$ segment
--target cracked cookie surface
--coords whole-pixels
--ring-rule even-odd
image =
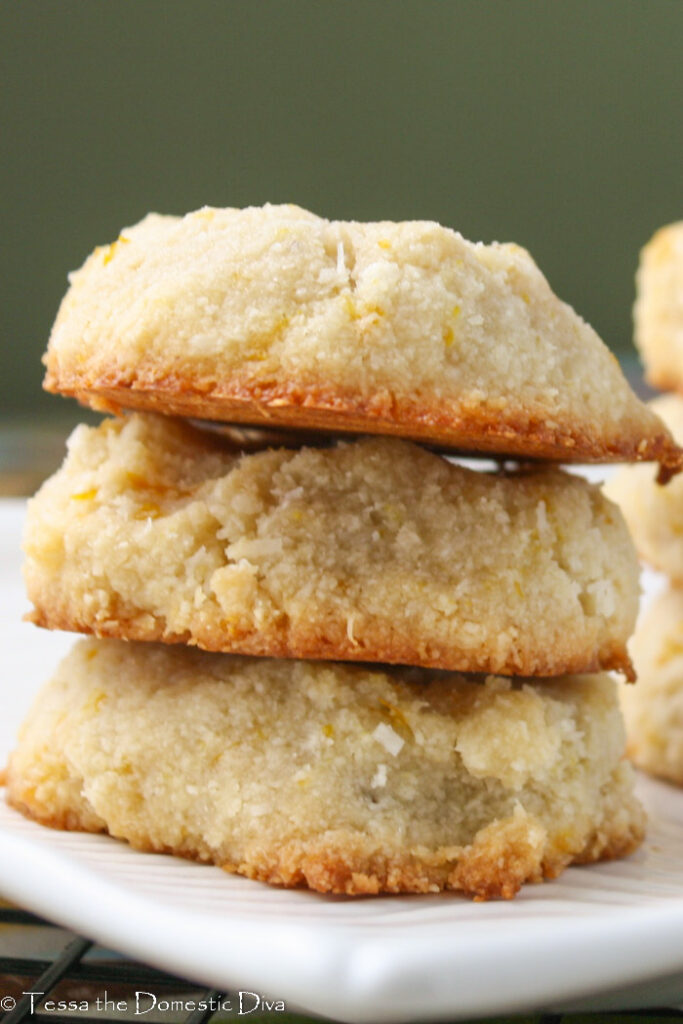
[[[396,435],[452,449],[561,461],[657,460],[665,476],[680,470],[682,454],[660,422],[632,393],[614,358],[590,326],[555,295],[527,252],[514,244],[475,245],[453,231],[431,222],[331,222],[292,205],[242,209],[203,209],[179,218],[150,215],[111,245],[99,248],[72,277],[51,335],[46,360],[46,387],[100,409],[139,408],[164,413],[261,425]]]

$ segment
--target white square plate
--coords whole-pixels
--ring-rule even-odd
[[[395,897],[353,900],[271,888],[204,866],[165,856],[139,853],[106,837],[48,831],[0,803],[0,892],[27,908],[140,959],[222,989],[254,991],[297,1008],[347,1021],[408,1021],[570,1008],[595,1009],[683,1003],[683,792],[642,777],[639,788],[650,815],[650,829],[644,846],[628,860],[567,870],[557,882],[525,887],[515,901],[474,904],[456,895]],[[41,631],[19,620],[27,606],[20,578],[19,536],[24,510],[22,501],[0,501],[0,638],[2,645],[0,764],[33,695],[75,638]]]

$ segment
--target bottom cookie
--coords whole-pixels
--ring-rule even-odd
[[[633,772],[623,757],[624,735],[615,682],[605,674],[529,682],[491,677],[484,680],[433,671],[324,663],[249,659],[191,649],[105,640],[80,641],[35,701],[7,769],[8,801],[27,815],[56,828],[105,831],[139,848],[193,857],[272,884],[351,894],[459,890],[477,899],[513,896],[524,882],[555,876],[566,866],[631,853],[643,836],[644,814],[632,791]]]

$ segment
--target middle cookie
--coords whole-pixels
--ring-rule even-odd
[[[216,435],[167,418],[136,414],[75,430],[64,465],[30,503],[25,539],[27,588],[35,609],[30,617],[40,625],[126,639],[191,643],[209,650],[268,656],[405,663],[471,672],[546,675],[616,669],[632,674],[625,643],[634,627],[638,602],[638,564],[621,512],[591,484],[557,470],[481,473],[453,464],[410,443],[391,439],[365,439],[324,449],[272,450],[246,455]]]

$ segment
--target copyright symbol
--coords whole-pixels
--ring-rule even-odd
[[[0,999],[0,1008],[4,1011],[10,1011],[15,1008],[16,1004],[16,999],[11,996],[5,996]]]

